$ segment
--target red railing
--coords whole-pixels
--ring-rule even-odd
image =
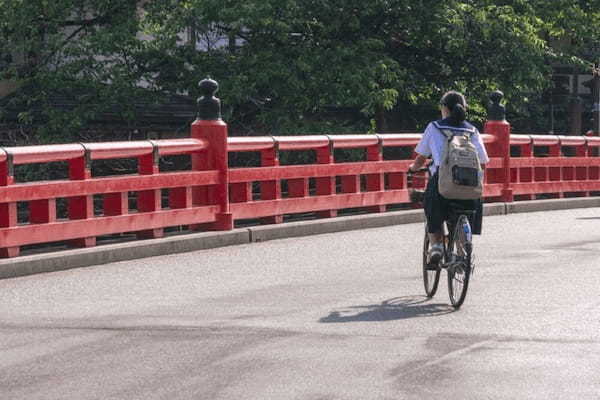
[[[162,173],[158,170],[158,159],[164,155],[189,154],[196,158],[208,151],[208,143],[201,139],[178,139],[170,140],[54,145],[4,148],[0,154],[0,250],[2,257],[18,256],[20,246],[57,241],[70,241],[71,245],[87,247],[94,245],[97,236],[115,233],[136,231],[141,238],[162,236],[162,227],[178,225],[215,222],[218,206],[199,202],[192,203],[192,189],[219,184],[219,173],[215,170],[202,171],[197,168],[190,171]],[[62,161],[67,163],[69,180],[65,180],[18,183],[14,182],[14,168],[19,165],[56,162]],[[95,160],[138,159],[138,175],[95,177],[91,176],[91,163]],[[28,207],[27,221],[17,222],[17,204],[23,202]],[[57,202],[60,198],[66,200],[67,218],[57,218]],[[161,207],[161,189],[169,189],[168,208]],[[100,196],[102,204],[101,214],[94,215],[94,196]],[[137,193],[136,210],[129,210],[129,192]]]
[[[525,135],[511,135],[511,147],[518,149],[518,156],[511,157],[510,161],[511,173],[510,185],[514,196],[518,196],[518,199],[533,199],[536,195],[544,194],[548,197],[581,196],[587,196],[592,192],[600,192],[600,158],[597,151],[600,146],[600,137],[569,136]]]
[[[140,238],[161,238],[166,227],[187,226],[191,230],[231,230],[235,220],[258,219],[263,223],[281,223],[285,215],[311,212],[320,217],[335,217],[340,210],[359,208],[381,213],[392,205],[410,203],[406,173],[412,159],[412,150],[420,138],[420,134],[317,135],[261,137],[227,137],[227,126],[222,120],[196,120],[191,126],[191,138],[185,139],[15,147],[0,148],[0,254],[4,257],[17,256],[21,246],[60,241],[81,247],[94,246],[98,236],[134,231]],[[541,194],[547,197],[586,196],[600,189],[600,137],[510,135],[510,125],[505,121],[490,121],[485,125],[483,137],[491,159],[486,172],[484,195],[487,201],[509,201],[535,198]],[[14,182],[14,168],[20,165],[41,164],[54,168],[57,161],[67,165],[69,179],[54,181]],[[91,175],[91,166],[96,160],[137,159],[138,174],[96,177]],[[159,171],[159,159],[163,157],[184,154],[191,158],[191,170],[167,172]],[[260,153],[260,166],[231,168],[228,164],[228,156],[242,152]],[[342,162],[336,159],[337,149],[363,149],[364,162]],[[305,152],[305,164],[282,165],[280,161],[286,152]],[[404,157],[396,160],[383,155],[389,148],[405,148]],[[66,202],[66,217],[57,218],[57,201]],[[25,204],[26,220],[17,220],[17,204]]]
[[[339,209],[374,206],[382,211],[385,204],[404,203],[409,202],[406,184],[406,171],[411,160],[383,161],[382,148],[391,145],[413,147],[418,141],[419,135],[322,135],[313,136],[258,138],[246,139],[233,137],[229,141],[229,152],[260,151],[261,166],[253,168],[239,168],[231,169],[229,179],[231,186],[231,210],[236,219],[263,217],[270,217],[271,222],[281,222],[284,214],[316,212],[323,217],[334,217]],[[304,165],[280,165],[280,153],[288,151],[309,151],[314,152],[315,163]],[[364,149],[367,161],[336,163],[334,157],[334,149],[358,149]],[[253,182],[259,182],[260,199],[253,201],[251,190]],[[287,195],[282,198],[282,185],[284,181],[287,187]],[[388,182],[384,182],[384,174],[387,174]],[[361,175],[364,177],[361,188]]]

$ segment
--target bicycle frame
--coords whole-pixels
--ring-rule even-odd
[[[448,248],[450,244],[457,240],[454,236],[456,230],[456,226],[459,221],[463,221],[461,228],[464,238],[465,244],[472,244],[472,231],[471,226],[468,219],[469,215],[473,213],[472,211],[466,211],[462,210],[461,212],[457,213],[452,212],[450,217],[448,221],[445,221],[444,225],[445,235],[444,233],[445,241],[444,246],[446,253],[446,260],[451,260],[461,255],[455,254],[448,254]],[[443,266],[444,268],[448,266]]]
[[[426,295],[430,298],[434,296],[437,291],[441,269],[447,269],[448,289],[452,306],[457,310],[464,301],[468,288],[470,276],[473,270],[472,261],[472,231],[469,219],[477,211],[467,209],[459,202],[449,201],[449,215],[442,225],[444,252],[443,259],[432,265],[428,259],[429,239],[427,224],[425,224],[425,233],[423,249],[423,279]],[[413,189],[410,199],[422,201],[422,193]]]

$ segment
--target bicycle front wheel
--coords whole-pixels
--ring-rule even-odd
[[[423,279],[426,296],[430,298],[434,296],[437,290],[440,277],[440,270],[439,266],[434,269],[428,265],[429,237],[427,233],[427,229],[425,229],[425,234],[424,239],[422,261],[423,275]]]
[[[449,244],[449,253],[451,258],[447,270],[449,295],[452,306],[457,309],[463,304],[467,293],[472,266],[471,264],[472,256],[472,242],[471,229],[467,216],[461,215],[458,220],[455,226],[453,236]]]

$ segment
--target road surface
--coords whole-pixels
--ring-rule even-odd
[[[4,280],[0,281],[0,400],[96,399],[293,400],[453,399],[600,399],[600,208],[485,217],[483,236],[475,238],[476,270],[465,304],[456,312],[448,305],[445,272],[437,295],[432,300],[423,297],[420,258],[423,225],[416,224],[289,239],[180,254]]]

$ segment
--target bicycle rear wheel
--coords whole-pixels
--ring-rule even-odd
[[[465,215],[461,215],[458,220],[454,228],[454,232],[449,244],[449,253],[451,258],[447,270],[449,295],[452,306],[457,309],[463,304],[467,293],[472,266],[471,264],[472,254],[471,228],[468,220]]]
[[[426,296],[430,298],[434,296],[437,290],[439,282],[440,276],[440,268],[430,269],[428,262],[429,241],[429,237],[427,233],[427,229],[425,229],[422,260],[423,275],[423,279]]]

